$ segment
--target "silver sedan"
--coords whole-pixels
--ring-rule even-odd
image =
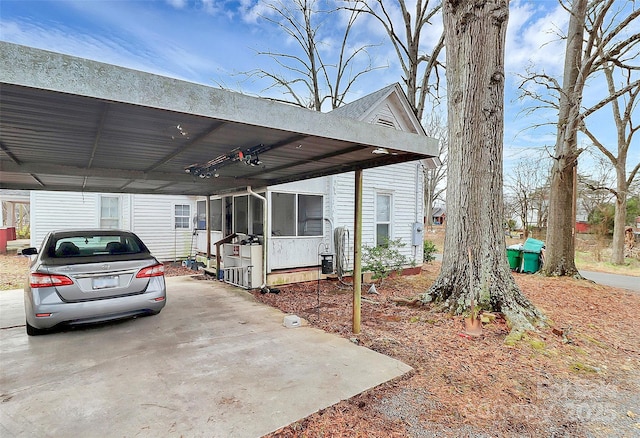
[[[154,258],[141,240],[132,232],[113,230],[66,230],[51,232],[46,236],[39,251],[35,248],[24,249],[21,254],[32,256],[29,280],[25,288],[26,331],[29,336],[42,334],[57,326],[94,323],[143,315],[158,314],[166,304],[166,289],[164,275],[164,265]]]

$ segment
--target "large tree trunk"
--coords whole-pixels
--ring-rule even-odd
[[[574,171],[576,164],[574,158],[572,164],[568,158],[560,158],[555,161],[551,173],[551,185],[548,214],[548,222],[546,242],[546,250],[543,271],[545,275],[554,276],[573,276],[578,274],[574,258],[575,246],[574,177]]]
[[[575,210],[574,206],[575,174],[579,152],[577,146],[577,133],[580,121],[580,109],[585,78],[580,75],[584,31],[587,6],[587,0],[574,0],[572,7],[567,39],[563,80],[563,89],[560,97],[557,133],[554,162],[551,172],[551,180],[545,262],[542,272],[551,276],[578,276],[578,271],[575,265]]]
[[[472,301],[481,308],[504,312],[514,330],[532,329],[544,317],[518,289],[509,269],[502,226],[503,208],[504,46],[508,15],[508,0],[445,0],[443,8],[444,14],[447,66],[449,162],[447,185],[447,221],[442,268],[439,277],[429,291],[421,296],[422,302],[437,301],[446,310],[461,314],[468,312]]]
[[[433,191],[431,181],[429,177],[431,170],[427,170],[423,172],[424,176],[424,192],[425,220],[425,224],[429,229],[433,229],[433,220],[432,216],[433,210]]]
[[[615,207],[614,224],[611,263],[618,265],[624,264],[626,218],[627,202],[627,193],[628,189],[625,176],[625,169],[618,165],[616,169],[617,177],[617,192],[615,200]]]

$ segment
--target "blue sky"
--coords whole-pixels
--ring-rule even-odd
[[[248,80],[239,73],[261,68],[269,70],[276,67],[268,57],[257,55],[258,51],[288,52],[294,45],[275,27],[259,16],[268,12],[263,3],[252,0],[227,1],[209,0],[1,0],[0,5],[0,39],[6,41],[77,56],[213,86],[221,84],[228,88],[250,93],[274,96],[273,90],[265,91],[266,83]],[[566,29],[568,16],[555,0],[512,0],[506,51],[506,68],[508,77],[506,89],[505,162],[507,169],[523,157],[541,157],[541,146],[553,147],[556,133],[552,127],[534,131],[524,129],[529,125],[545,121],[545,115],[541,113],[529,118],[521,114],[522,106],[517,100],[518,73],[524,73],[527,66],[535,64],[537,70],[560,77],[562,69],[564,45],[557,35]],[[365,76],[351,94],[350,101],[401,79],[394,52],[386,43],[384,32],[371,20],[363,20],[356,30],[356,41],[377,44],[371,52],[374,64],[388,66]],[[597,129],[603,139],[615,139],[610,113],[606,108]],[[629,153],[629,163],[640,161],[640,138]],[[332,36],[329,29],[323,36],[329,50]],[[596,96],[599,85],[594,83],[589,96]],[[425,48],[434,43],[427,37],[423,37]],[[434,30],[441,30],[441,23],[435,22]],[[592,165],[585,158],[583,168]]]

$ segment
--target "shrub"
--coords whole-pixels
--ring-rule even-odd
[[[426,239],[423,243],[423,259],[425,263],[435,260],[435,256],[434,255],[437,251],[435,244],[431,241]]]
[[[383,280],[389,276],[394,271],[401,272],[404,266],[408,264],[408,258],[400,252],[400,248],[407,246],[399,239],[394,240],[388,240],[382,245],[370,247],[370,246],[363,246],[363,271],[369,271],[373,273],[372,279],[376,280],[378,279]]]

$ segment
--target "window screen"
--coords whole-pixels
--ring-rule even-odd
[[[248,194],[243,196],[238,196],[234,198],[234,232],[244,234],[248,234]]]
[[[253,196],[250,199],[251,226],[251,234],[262,236],[263,234],[263,201],[260,199]],[[266,195],[263,193],[258,193],[263,197]]]
[[[201,230],[205,230],[206,228],[206,201],[198,201],[197,204],[197,218],[196,229]]]
[[[211,218],[210,216],[211,228],[212,231],[222,231],[222,220],[223,216],[222,205],[222,199],[214,199],[210,201],[210,210]]]
[[[296,220],[296,207],[295,203],[296,199],[296,194],[278,193],[272,193],[271,201],[272,217],[272,235],[277,236],[295,236]]]
[[[323,200],[322,196],[314,195],[298,195],[298,236],[323,236]]]

